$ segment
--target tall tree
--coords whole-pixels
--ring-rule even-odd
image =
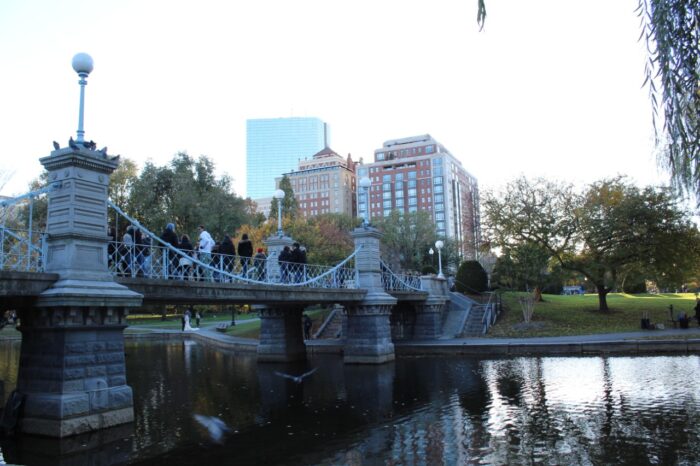
[[[434,244],[437,239],[435,227],[429,212],[422,211],[411,213],[405,213],[395,210],[388,216],[373,220],[375,224],[383,234],[381,241],[382,255],[393,269],[409,271],[421,271],[426,262],[426,254],[431,248],[435,248]]]
[[[156,234],[168,223],[173,222],[180,233],[194,234],[198,225],[202,223],[215,238],[222,238],[224,234],[231,234],[241,225],[250,222],[246,202],[234,193],[229,176],[216,177],[214,164],[204,155],[195,161],[185,153],[178,153],[168,166],[159,167],[149,162],[144,167],[138,179],[133,182],[129,204],[129,212]]]
[[[298,214],[299,206],[292,187],[290,179],[285,174],[280,181],[279,188],[286,194],[282,202],[282,210],[283,216],[293,218]],[[271,219],[278,219],[278,204],[277,200],[273,199],[272,202],[269,217]]]
[[[661,146],[660,161],[670,169],[674,186],[679,190],[693,194],[700,204],[700,4],[695,0],[639,0],[638,13],[642,19],[643,35],[646,40],[649,57],[645,68],[646,82],[651,92],[655,128],[657,132],[657,144]],[[659,106],[663,112],[663,129],[659,128],[658,118]]]
[[[543,248],[566,269],[580,273],[595,285],[599,298],[599,310],[608,310],[606,297],[616,284],[618,273],[634,264],[650,273],[661,273],[674,267],[690,268],[700,257],[700,233],[689,220],[689,213],[680,208],[675,197],[669,190],[650,187],[640,189],[627,183],[621,178],[600,181],[592,184],[582,193],[575,193],[570,185],[559,185],[539,179],[533,182],[520,178],[507,186],[501,196],[487,192],[483,205],[488,227],[486,232],[493,244],[506,248],[515,244],[534,243]]]

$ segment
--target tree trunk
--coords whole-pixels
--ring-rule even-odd
[[[539,286],[536,286],[533,292],[534,298],[534,302],[541,302],[545,301],[542,299],[542,292]]]
[[[607,300],[606,298],[609,291],[609,290],[598,288],[599,310],[600,311],[608,311],[609,309],[607,304]]]

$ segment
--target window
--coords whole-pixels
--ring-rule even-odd
[[[403,198],[404,196],[404,191],[402,190],[396,190],[395,193],[395,197],[399,198]]]
[[[440,212],[435,214],[435,219],[438,220],[444,220],[444,212]]]
[[[444,200],[444,196],[441,194],[436,194],[434,198],[435,202],[438,203],[442,203]]]
[[[445,222],[441,221],[437,221],[439,222],[436,222],[436,226],[438,230],[443,230],[444,232],[445,226]]]
[[[435,185],[439,185],[443,184],[443,177],[441,176],[436,176],[435,178],[434,176],[433,182]]]
[[[416,188],[416,181],[415,179],[413,180],[409,180],[408,183],[408,187],[411,188]]]
[[[396,181],[395,184],[395,190],[398,191],[402,191],[403,189],[403,181]]]
[[[384,183],[382,187],[383,191],[390,191],[392,188],[391,183]]]
[[[396,173],[395,176],[395,180],[398,182],[403,180],[403,173]]]
[[[383,199],[390,199],[392,198],[392,194],[391,191],[386,191],[384,192],[383,193]]]
[[[441,204],[435,204],[435,211],[444,211],[444,204],[440,203]]]
[[[434,187],[434,192],[437,193],[442,193],[443,191],[443,186],[441,185],[439,185]]]
[[[426,154],[433,153],[434,151],[434,147],[433,145],[429,145],[425,147],[425,150]]]
[[[390,216],[390,215],[392,211],[391,209],[385,209],[383,212],[383,216],[386,217]]]
[[[403,208],[404,206],[404,199],[402,198],[397,198],[395,202],[396,202],[396,207],[399,208],[399,207]]]
[[[380,152],[376,154],[376,159],[377,161],[381,161],[385,160],[385,154]]]
[[[415,197],[417,193],[417,191],[414,187],[413,189],[408,189],[408,196],[411,197]]]
[[[415,206],[409,206],[409,207],[408,211],[412,213],[417,212],[417,207]]]
[[[407,175],[409,180],[415,180],[417,176],[417,172],[415,171],[410,171],[406,173],[408,174]]]
[[[383,207],[386,208],[391,208],[392,206],[392,201],[390,200],[387,200],[383,201]]]
[[[392,180],[391,178],[391,174],[387,174],[383,175],[383,180],[382,180],[384,183],[393,181]]]
[[[408,205],[410,206],[414,206],[417,205],[417,198],[415,197],[409,197],[408,201]]]

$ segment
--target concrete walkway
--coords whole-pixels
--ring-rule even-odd
[[[700,353],[700,328],[694,327],[689,329],[671,329],[602,334],[550,337],[516,338],[473,338],[402,341],[395,342],[396,355],[575,355],[617,353],[617,354]],[[257,351],[258,340],[232,336],[216,330],[217,324],[205,324],[199,330],[183,332],[179,330],[163,330],[153,329],[149,332],[126,334],[127,339],[156,339],[187,338],[224,349],[251,352]],[[343,349],[343,339],[324,339],[322,340],[307,340],[306,345],[309,353],[330,353],[341,354]],[[236,322],[241,323],[256,320],[249,319]]]

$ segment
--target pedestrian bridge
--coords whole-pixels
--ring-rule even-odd
[[[123,331],[129,311],[145,304],[250,304],[259,314],[261,321],[258,360],[279,362],[304,359],[307,353],[300,320],[307,306],[339,304],[344,308],[343,357],[347,364],[381,364],[395,359],[390,316],[399,308],[413,312],[411,339],[438,338],[447,296],[444,278],[395,273],[380,259],[380,232],[366,223],[352,231],[354,250],[339,263],[329,265],[280,262],[281,249],[294,241],[281,233],[265,239],[268,257],[255,258],[195,253],[173,247],[107,200],[109,177],[119,162],[87,146],[58,148],[40,161],[48,169],[50,184],[40,190],[0,202],[0,301],[4,309],[15,309],[21,323],[22,345],[17,391],[24,404],[19,430],[58,438],[129,422],[134,416],[131,389],[126,383],[123,347]],[[143,241],[108,236],[108,209],[113,209],[132,230],[141,232]],[[46,230],[36,231],[32,205],[37,196],[47,196]]]

